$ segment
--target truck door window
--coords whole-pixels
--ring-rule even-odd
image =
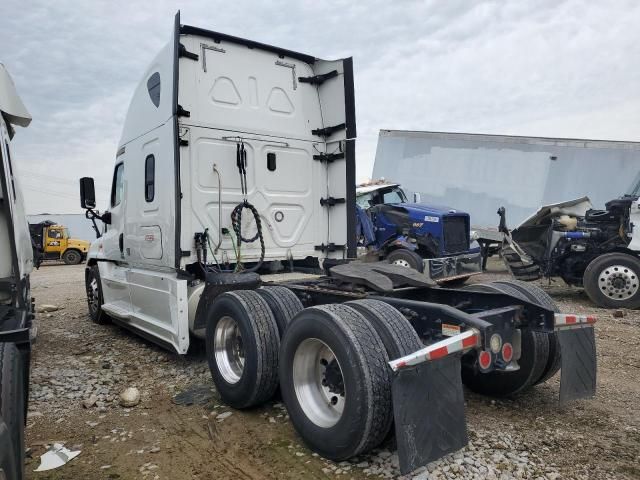
[[[366,193],[368,194],[358,195],[356,199],[356,202],[361,208],[366,210],[372,206],[372,202],[371,204],[372,197],[370,193]]]
[[[123,196],[124,184],[124,163],[119,163],[115,168],[112,186],[111,199],[111,206],[114,207],[120,204]]]
[[[407,201],[402,197],[404,197],[399,190],[395,189],[383,192],[383,204],[393,204],[404,203]]]
[[[154,186],[155,184],[155,160],[154,155],[148,155],[145,160],[145,198],[146,202],[151,202],[154,200],[155,190]]]
[[[62,237],[62,233],[60,230],[54,229],[50,229],[48,233],[48,237],[52,239],[61,239]]]

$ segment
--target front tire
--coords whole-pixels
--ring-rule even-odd
[[[242,409],[260,405],[272,397],[278,385],[278,360],[279,340],[278,329],[272,313],[266,301],[256,291],[246,290],[239,290],[224,293],[217,297],[212,306],[206,327],[206,354],[213,380],[223,401],[234,408]]]
[[[387,261],[392,264],[414,269],[422,273],[424,269],[424,265],[422,257],[420,255],[413,251],[402,248],[391,251],[387,257]]]
[[[615,252],[602,255],[591,261],[585,270],[583,277],[584,288],[589,297],[596,305],[606,308],[622,308],[635,309],[640,307],[640,259],[628,254]]]
[[[73,250],[68,250],[64,252],[62,259],[66,265],[76,265],[81,263],[83,258],[81,253],[79,251],[75,250],[71,249]]]
[[[24,378],[25,373],[19,351],[13,343],[0,343],[0,422],[4,422],[7,428],[4,432],[0,428],[0,479],[4,475],[6,479],[22,480],[24,473],[24,431],[25,409]]]
[[[287,329],[283,338],[280,353],[280,386],[283,399],[295,429],[310,448],[326,458],[336,461],[342,461],[374,448],[384,439],[390,428],[392,420],[390,370],[387,364],[388,357],[381,339],[364,317],[351,307],[344,305],[332,304],[308,308],[296,316]]]
[[[106,313],[101,309],[104,302],[103,294],[99,269],[98,265],[93,265],[85,269],[85,284],[89,313],[90,317],[93,322],[97,324],[106,324],[110,323],[110,319]]]

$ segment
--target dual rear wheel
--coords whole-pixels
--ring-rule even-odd
[[[391,379],[388,361],[421,348],[422,344],[408,321],[393,307],[375,300],[362,300],[340,304],[323,305],[304,309],[292,292],[284,287],[267,287],[256,291],[228,292],[219,296],[212,306],[207,327],[207,355],[214,382],[224,401],[235,408],[247,408],[259,405],[270,399],[278,386],[294,427],[310,448],[327,458],[340,461],[374,448],[386,437],[392,424]]]
[[[419,350],[423,344],[408,320],[395,308],[383,302],[369,299],[304,308],[293,292],[283,287],[267,287],[256,291],[237,291],[224,293],[215,300],[209,313],[206,336],[207,355],[214,382],[224,402],[236,408],[250,408],[268,401],[279,387],[293,426],[310,448],[327,458],[340,461],[368,451],[381,443],[390,430],[393,417],[389,361]],[[519,371],[480,373],[471,362],[463,362],[462,379],[469,388],[480,393],[497,396],[514,395],[552,376],[559,369],[560,351],[554,334],[523,330]],[[503,282],[466,287],[470,289],[505,294],[524,301],[536,303],[550,310],[557,310],[552,300],[543,292],[528,284]]]

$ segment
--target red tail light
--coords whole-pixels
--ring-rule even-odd
[[[513,348],[511,344],[509,343],[505,343],[502,348],[502,356],[505,362],[509,363],[512,359],[513,355]]]
[[[481,351],[479,355],[478,359],[480,367],[484,370],[489,368],[491,364],[491,354],[487,351]]]

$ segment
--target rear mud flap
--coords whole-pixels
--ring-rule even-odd
[[[459,354],[424,363],[414,367],[400,370],[395,374],[392,387],[395,428],[401,473],[406,474],[422,466],[447,454],[458,450],[468,443],[461,376],[461,367]]]
[[[594,327],[581,327],[569,329],[562,329],[557,332],[561,347],[561,367],[560,400],[561,404],[577,399],[595,397],[596,385],[596,372],[597,366]]]

